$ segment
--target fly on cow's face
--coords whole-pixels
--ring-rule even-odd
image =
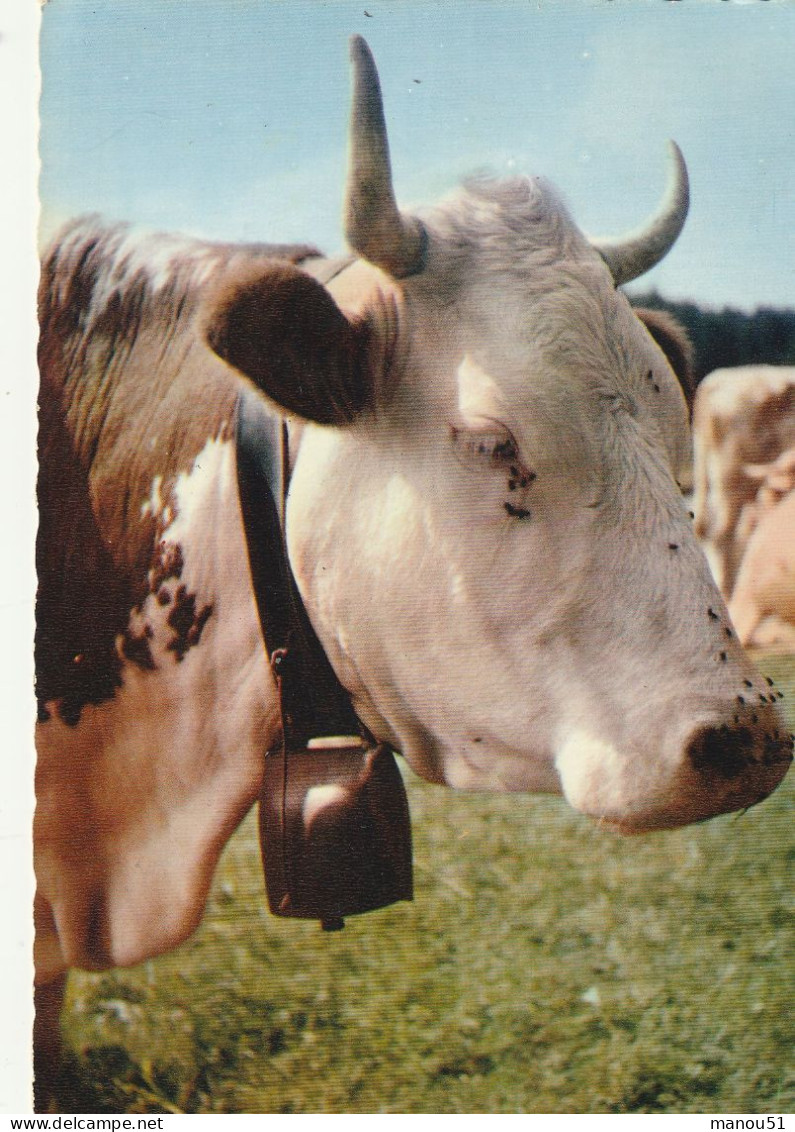
[[[519,470],[514,467],[518,457],[518,450],[515,440],[509,431],[495,422],[487,422],[483,428],[462,428],[452,427],[451,432],[455,453],[465,462],[469,464],[473,463],[495,467],[501,467],[508,464],[512,475],[520,476]]]
[[[536,479],[536,473],[511,465],[510,472],[514,482],[521,487],[526,487]]]

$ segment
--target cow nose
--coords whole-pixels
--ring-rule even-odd
[[[793,737],[775,727],[766,731],[741,724],[732,727],[727,725],[700,727],[691,737],[687,746],[687,754],[695,770],[706,777],[714,778],[735,779],[755,765],[773,768],[777,766],[781,769],[793,761]]]

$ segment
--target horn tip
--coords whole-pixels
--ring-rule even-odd
[[[667,145],[669,160],[672,164],[678,180],[686,191],[688,187],[688,174],[687,165],[681,149],[675,140],[668,138]]]
[[[656,217],[642,229],[622,239],[592,240],[592,244],[606,262],[617,285],[632,281],[656,265],[669,251],[682,231],[689,210],[690,198],[689,177],[684,157],[677,143],[668,138],[667,146],[669,161],[668,183],[662,206]]]
[[[359,34],[350,35],[349,42],[350,60],[355,63],[359,62],[363,59],[372,59],[372,54],[366,40]]]

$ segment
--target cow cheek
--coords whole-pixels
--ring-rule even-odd
[[[352,693],[357,711],[378,737],[394,743],[421,777],[465,789],[520,790],[560,790],[546,743],[528,753],[528,735],[542,735],[545,695],[533,697],[531,717],[523,709],[527,679],[524,629],[517,635],[516,607],[507,619],[491,568],[487,578],[472,577],[473,550],[440,531],[436,511],[424,507],[407,480],[394,474],[380,482],[371,474],[366,505],[358,513],[355,504],[333,513],[299,494],[290,501],[290,555],[311,617],[338,675]],[[496,547],[490,566],[505,566]]]

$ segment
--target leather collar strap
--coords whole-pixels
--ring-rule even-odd
[[[253,585],[266,650],[280,689],[283,727],[282,747],[292,750],[324,736],[363,735],[363,729],[350,703],[348,693],[339,682],[312,627],[292,575],[284,538],[284,510],[289,474],[288,432],[285,420],[268,408],[260,396],[246,389],[238,399],[236,428],[238,484]]]
[[[259,810],[261,847],[269,907],[275,915],[319,920],[325,930],[339,930],[346,917],[412,898],[411,835],[407,796],[393,755],[386,745],[376,745],[362,727],[311,626],[290,569],[283,531],[289,465],[287,425],[257,394],[242,392],[237,405],[237,455],[239,490],[253,584],[263,634],[277,686],[282,718],[281,742],[266,753]]]

